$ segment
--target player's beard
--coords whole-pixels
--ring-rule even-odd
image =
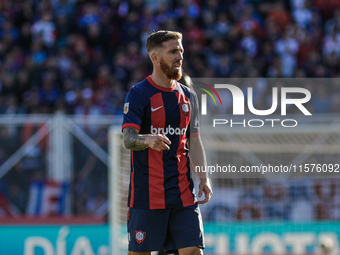
[[[179,69],[174,69],[165,63],[164,59],[162,58],[160,61],[160,67],[163,72],[167,77],[168,78],[172,80],[176,80],[177,81],[181,79],[182,75],[182,67]],[[178,62],[174,62],[173,64],[179,63],[179,60]]]

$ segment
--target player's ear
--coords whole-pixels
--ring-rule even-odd
[[[158,61],[159,57],[157,53],[155,52],[151,52],[150,57],[152,61],[153,63],[154,61],[154,63]]]

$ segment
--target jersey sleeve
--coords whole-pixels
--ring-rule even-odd
[[[190,102],[192,110],[191,111],[190,128],[189,127],[190,132],[190,136],[198,136],[199,134],[199,106],[198,99],[196,93],[192,90],[190,90]]]
[[[123,122],[122,127],[122,132],[125,127],[132,127],[138,129],[138,131],[140,131],[144,110],[144,103],[143,98],[139,90],[138,90],[133,87],[128,94],[125,101],[124,108]]]

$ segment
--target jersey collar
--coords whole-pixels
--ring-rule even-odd
[[[177,86],[177,82],[176,80],[176,84],[173,86],[169,88],[166,88],[158,85],[152,80],[151,76],[149,76],[146,78],[149,83],[156,88],[163,91],[167,91],[167,92],[175,90]]]

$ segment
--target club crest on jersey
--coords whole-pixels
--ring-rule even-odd
[[[124,106],[124,114],[127,114],[129,110],[129,103],[125,103]]]
[[[181,103],[180,106],[183,113],[183,114],[187,116],[188,115],[190,110],[189,105],[185,103]]]
[[[146,235],[146,231],[136,230],[135,231],[135,239],[138,244],[141,244],[145,239]]]

